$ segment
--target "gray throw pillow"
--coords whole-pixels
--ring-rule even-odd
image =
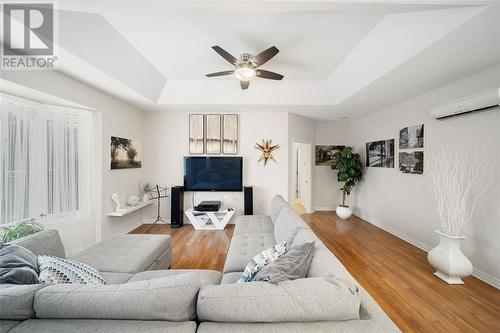
[[[292,280],[304,278],[306,277],[310,266],[313,254],[314,242],[306,243],[293,247],[287,252],[281,256],[275,261],[263,267],[254,277],[253,281],[264,281],[272,283],[276,283],[287,280]]]
[[[38,265],[36,256],[29,250],[21,246],[13,244],[9,244],[1,247],[0,250],[0,283],[23,284],[38,284]]]

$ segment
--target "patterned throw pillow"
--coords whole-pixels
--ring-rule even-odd
[[[287,252],[290,246],[290,242],[284,241],[255,255],[250,262],[246,266],[242,276],[238,281],[238,283],[245,282],[250,282],[258,271],[268,264],[276,260],[282,255]]]
[[[40,270],[39,279],[39,283],[52,284],[84,284],[103,285],[107,283],[95,267],[75,261],[46,255],[40,255],[38,258],[39,272]]]

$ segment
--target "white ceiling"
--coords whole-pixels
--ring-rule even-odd
[[[416,95],[496,64],[500,63],[500,4],[496,1],[378,1],[332,1],[313,2],[309,1],[202,1],[122,1],[90,2],[82,1],[60,2],[60,23],[61,71],[148,110],[195,109],[200,110],[221,109],[237,111],[256,110],[289,110],[315,119],[337,119],[344,116],[355,117]],[[203,74],[232,68],[229,64],[211,49],[211,45],[219,45],[235,56],[245,52],[256,54],[275,44],[281,52],[262,67],[285,75],[284,81],[254,80],[247,91],[242,91],[235,77],[207,78]]]

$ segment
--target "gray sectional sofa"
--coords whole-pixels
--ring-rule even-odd
[[[59,285],[45,287],[39,286],[3,286],[0,290],[1,332],[196,332],[207,333],[250,332],[399,332],[398,328],[305,223],[279,195],[271,201],[271,216],[242,216],[238,218],[227,256],[223,273],[206,270],[154,270],[165,267],[168,254],[152,244],[162,240],[124,240],[114,243],[111,253],[103,243],[78,254],[75,259],[98,266],[112,285],[103,286]],[[255,254],[281,241],[290,241],[294,245],[315,241],[314,252],[307,278],[279,283],[275,285],[263,282],[237,283],[246,265]],[[127,254],[132,255],[130,248],[143,242],[140,247],[149,249],[131,260],[127,260]],[[110,253],[116,254],[116,260],[113,264],[103,258]],[[50,249],[27,246],[36,253],[43,253]],[[41,236],[50,235],[49,239],[59,239],[50,231]],[[118,246],[127,242],[129,249]],[[8,299],[10,309],[4,311]]]
[[[205,284],[219,284],[221,277],[221,272],[205,270],[157,270],[170,267],[172,251],[171,237],[167,235],[116,235],[68,258],[96,266],[109,284],[105,286],[69,285],[20,285],[0,284],[0,333],[10,332],[14,333],[33,332],[49,333],[68,332],[196,332],[195,307],[199,288]],[[14,242],[30,250],[37,255],[50,255],[65,258],[66,253],[58,232],[54,230],[46,230]]]
[[[372,298],[349,273],[340,262],[281,196],[275,196],[271,203],[271,216],[243,216],[238,218],[227,256],[220,286],[205,286],[201,288],[198,298],[198,318],[202,321],[197,332],[204,333],[255,332],[299,333],[312,332],[400,332],[397,327]],[[255,254],[279,242],[292,240],[292,246],[314,241],[314,252],[310,268],[306,279],[290,281],[288,290],[282,292],[278,287],[264,282],[235,283],[241,276],[246,265]],[[319,284],[324,277],[335,277],[344,281],[349,285],[358,287],[361,303],[359,310],[359,319],[336,321],[324,320],[330,316],[323,314],[324,319],[317,321],[308,319],[319,315],[329,304],[313,304],[295,310],[295,304],[302,302],[300,298],[317,293],[320,297]],[[253,301],[259,305],[252,307],[252,299],[263,298],[263,302]],[[287,298],[291,288],[293,298]],[[259,310],[266,309],[264,317]],[[294,314],[286,315],[291,308]],[[266,302],[277,306],[266,306]],[[282,301],[275,301],[278,297]],[[256,315],[259,319],[255,320]]]

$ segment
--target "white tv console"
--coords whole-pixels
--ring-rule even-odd
[[[185,211],[186,215],[193,226],[197,230],[223,230],[235,213],[234,209],[221,209],[216,212],[205,212],[197,211],[192,208],[190,208]]]

